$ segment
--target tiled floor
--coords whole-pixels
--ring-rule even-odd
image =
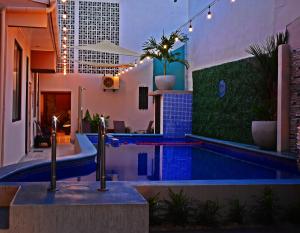
[[[22,162],[40,159],[50,159],[51,157],[51,147],[49,148],[32,148],[32,150],[26,156],[22,158],[20,162]],[[74,145],[70,143],[66,143],[64,144],[57,144],[57,157],[61,157],[66,156],[73,155],[75,150]]]

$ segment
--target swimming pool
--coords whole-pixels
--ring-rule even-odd
[[[296,161],[289,159],[276,157],[265,154],[239,149],[202,141],[198,139],[190,137],[180,138],[166,138],[162,136],[120,135],[111,135],[108,139],[108,145],[106,149],[107,169],[108,177],[113,180],[128,181],[160,181],[183,180],[234,180],[257,179],[296,179],[300,178],[300,173]],[[98,139],[96,135],[88,135],[89,140],[95,145]]]
[[[112,134],[108,136],[106,151],[107,173],[107,180],[137,182],[140,184],[154,181],[161,182],[161,181],[178,182],[182,181],[186,183],[188,180],[194,184],[201,182],[223,182],[234,181],[238,183],[244,182],[248,183],[253,181],[257,182],[272,183],[293,182],[298,184],[300,181],[300,174],[296,160],[274,156],[274,153],[263,151],[252,151],[248,148],[238,148],[238,146],[229,146],[222,143],[208,141],[208,139],[199,137],[193,135],[181,138],[166,138],[161,135],[144,135],[130,134],[128,135]],[[95,173],[96,165],[95,161],[96,153],[95,145],[97,144],[98,138],[95,134],[88,135],[76,134],[76,140],[78,148],[78,153],[74,155],[61,158],[57,160],[57,179],[68,181],[95,181],[96,177]],[[50,160],[38,160],[7,166],[0,169],[0,182],[37,182],[50,180]]]

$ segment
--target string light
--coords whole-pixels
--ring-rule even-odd
[[[210,11],[210,7],[211,8],[216,4],[222,0],[211,0],[211,2],[205,7],[190,18],[189,19],[189,20],[175,30],[178,31],[182,31],[182,29],[188,26],[190,27],[188,29],[190,33],[191,31],[192,33],[193,29],[191,25],[191,22],[197,18],[198,17],[206,13],[208,9]],[[212,16],[211,12],[210,12],[211,16]],[[233,0],[235,1],[237,0]]]
[[[135,62],[134,66],[137,67],[139,65]]]
[[[63,66],[63,74],[66,75],[67,73],[67,55],[68,54],[67,49],[67,45],[66,43],[67,39],[68,39],[66,34],[68,30],[66,25],[63,25],[62,32],[63,30],[63,34],[62,41],[63,39],[62,45],[63,49],[64,49],[62,54]],[[67,18],[67,11],[66,4],[67,0],[61,0],[61,1],[64,5],[64,10],[62,16],[62,17],[65,21]]]
[[[190,21],[189,30],[189,32],[193,32],[192,21]]]
[[[167,49],[167,45],[163,45],[163,48],[166,49]]]
[[[67,17],[67,12],[65,10],[62,16],[63,19],[66,19]]]
[[[212,14],[210,9],[210,5],[208,9],[207,19],[211,19],[212,18]]]
[[[143,64],[145,62],[142,60],[140,60],[140,64]]]
[[[235,0],[231,0],[232,3],[235,3],[237,1]]]
[[[145,58],[148,60],[150,60],[150,57],[148,56]]]
[[[175,41],[178,42],[179,38],[177,37],[175,37]]]

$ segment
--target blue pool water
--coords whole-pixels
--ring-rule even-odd
[[[108,176],[115,180],[128,181],[155,181],[160,180],[164,181],[171,180],[208,180],[249,179],[287,179],[300,178],[300,173],[296,161],[247,151],[218,145],[200,141],[192,138],[181,138],[177,139],[158,137],[124,136],[115,136],[108,139],[109,144],[107,147],[107,170]],[[97,136],[88,136],[92,143],[97,144]]]

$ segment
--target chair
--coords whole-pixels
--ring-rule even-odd
[[[36,130],[37,134],[34,139],[34,146],[35,148],[39,148],[42,147],[42,143],[46,143],[48,148],[49,147],[51,146],[51,132],[48,130],[43,130],[39,122],[38,121],[34,121],[36,126]]]
[[[146,131],[147,134],[151,134],[155,132],[154,131],[152,127],[154,122],[152,119],[151,122],[150,120]]]
[[[113,121],[114,129],[114,133],[126,133],[126,129],[125,122],[123,121]]]
[[[154,121],[152,120],[150,121],[149,122],[148,126],[146,130],[140,130],[136,131],[136,133],[143,134],[153,134],[154,132],[153,128],[152,128]]]

